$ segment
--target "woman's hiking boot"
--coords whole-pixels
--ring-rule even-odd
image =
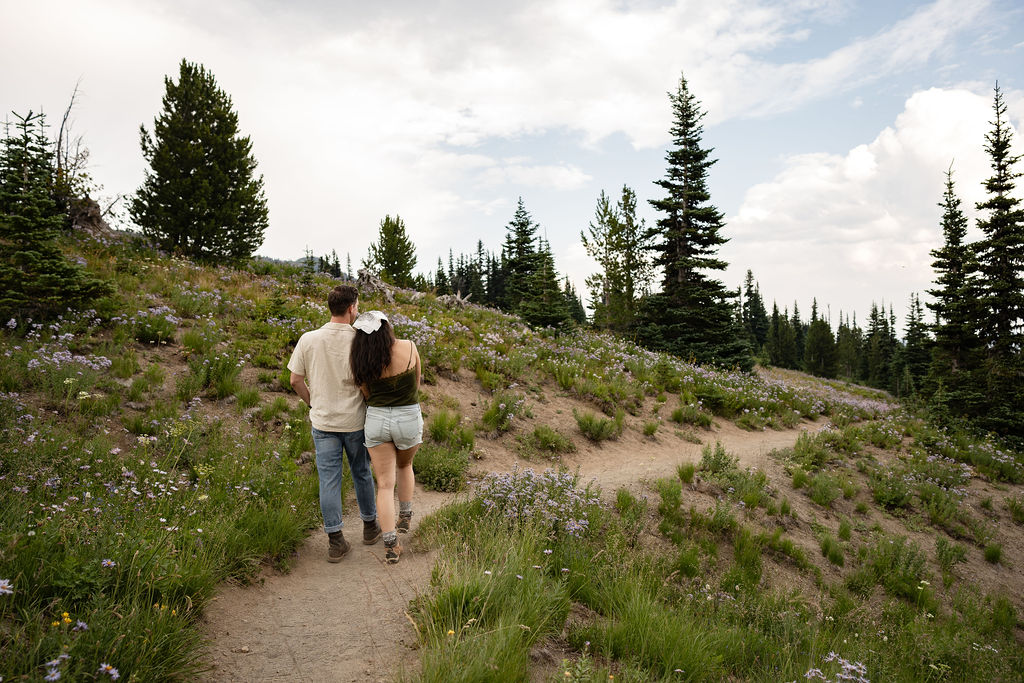
[[[405,533],[409,532],[411,524],[412,512],[400,512],[396,527],[396,531],[400,533]]]
[[[385,561],[389,564],[397,564],[402,553],[402,545],[396,540],[393,545],[387,545],[387,541],[385,541]]]
[[[346,541],[341,530],[327,534],[329,538],[328,561],[332,563],[340,562],[344,556],[348,553],[351,547],[350,543]]]
[[[382,535],[382,530],[376,518],[370,522],[364,521],[363,540],[363,544],[368,545],[372,545],[379,541]]]

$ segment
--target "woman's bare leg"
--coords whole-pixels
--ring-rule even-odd
[[[368,449],[374,473],[377,479],[377,513],[382,532],[395,531],[395,512],[394,497],[395,493],[397,452],[393,443],[389,442]]]
[[[419,443],[417,445],[405,450],[398,450],[396,454],[397,474],[397,491],[399,502],[411,502],[414,490],[415,482],[414,472],[412,466],[413,458],[419,447]]]

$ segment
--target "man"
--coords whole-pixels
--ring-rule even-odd
[[[341,489],[343,469],[342,451],[346,453],[353,478],[357,501],[363,523],[363,544],[375,544],[381,538],[381,529],[377,521],[374,486],[363,432],[365,407],[362,395],[353,381],[350,365],[350,350],[355,331],[351,324],[358,315],[358,292],[353,286],[342,285],[334,288],[327,297],[331,318],[322,328],[302,334],[287,366],[291,372],[290,383],[300,398],[309,406],[319,479],[319,497],[324,526],[329,538],[328,562],[340,562],[351,546],[343,537]]]

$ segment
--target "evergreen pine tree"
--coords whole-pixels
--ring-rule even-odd
[[[520,197],[513,217],[507,227],[507,232],[502,254],[504,297],[502,304],[504,309],[513,312],[519,312],[522,304],[529,296],[529,290],[533,283],[534,276],[538,270],[542,259],[538,254],[537,243],[537,226],[525,208],[522,197]]]
[[[804,368],[811,374],[828,378],[834,377],[836,373],[836,350],[835,341],[829,323],[822,318],[817,318],[816,306],[812,310],[812,321],[809,326],[805,341]]]
[[[850,380],[857,379],[859,364],[862,342],[862,334],[855,322],[851,325],[848,319],[844,322],[842,314],[840,314],[840,325],[837,331],[836,347],[837,365],[837,372],[840,376]]]
[[[369,246],[368,262],[378,269],[382,279],[399,287],[410,287],[412,283],[412,275],[417,259],[415,255],[415,247],[407,235],[404,222],[397,214],[393,219],[387,214],[381,221],[377,241]]]
[[[662,292],[647,297],[638,318],[637,337],[649,348],[671,352],[677,355],[749,370],[754,365],[747,341],[734,319],[731,302],[737,295],[704,272],[724,270],[727,264],[716,256],[719,247],[728,240],[720,234],[724,217],[710,202],[706,173],[715,160],[710,158],[711,149],[702,147],[702,110],[682,76],[676,92],[669,95],[674,115],[672,128],[673,146],[666,154],[667,168],[665,177],[656,183],[665,191],[666,197],[649,202],[662,215],[648,236],[654,240],[655,264],[663,270]]]
[[[759,351],[766,341],[769,327],[769,321],[759,289],[759,285],[754,281],[752,270],[748,269],[744,281],[744,300],[742,306],[742,317],[743,323],[753,349]]]
[[[564,280],[564,287],[563,292],[565,296],[571,317],[574,322],[579,325],[584,325],[587,321],[587,315],[582,301],[577,293],[575,288],[567,276]]]
[[[498,308],[504,305],[505,293],[505,262],[504,255],[498,256],[489,253],[487,264],[487,283],[486,300],[487,304],[493,307]]]
[[[779,359],[779,366],[792,369],[799,369],[801,361],[798,352],[796,332],[788,316],[784,314],[779,318],[778,333]]]
[[[914,395],[920,390],[928,370],[929,364],[931,341],[928,336],[928,326],[924,319],[924,311],[919,296],[912,294],[909,304],[904,332],[904,338],[901,359],[901,376],[898,391],[899,395]]]
[[[943,247],[932,251],[935,288],[928,291],[934,300],[927,304],[936,317],[933,327],[934,340],[926,386],[941,413],[947,415],[976,416],[980,413],[983,394],[979,374],[981,345],[977,330],[980,323],[977,265],[973,245],[966,242],[968,221],[961,208],[961,202],[956,193],[951,168],[947,170],[943,200],[939,205],[943,210],[941,223],[944,239]]]
[[[163,98],[163,112],[155,119],[152,138],[143,125],[140,129],[142,153],[149,166],[143,183],[130,203],[129,212],[144,233],[154,239],[160,248],[192,257],[211,260],[248,258],[261,244],[269,221],[262,176],[255,176],[256,165],[250,139],[239,135],[237,114],[233,111],[230,97],[218,87],[212,74],[202,66],[182,60],[177,84],[165,77],[166,92]]]
[[[995,115],[991,130],[986,136],[985,150],[990,157],[993,174],[984,183],[987,194],[986,200],[977,204],[977,209],[985,214],[977,223],[984,236],[975,246],[980,276],[980,302],[983,314],[980,319],[980,335],[987,352],[985,367],[987,371],[987,405],[984,410],[983,426],[1019,439],[1024,438],[1024,315],[1024,209],[1019,198],[1013,196],[1016,178],[1022,175],[1013,169],[1021,156],[1011,155],[1012,132],[1001,91],[996,83],[993,107]]]
[[[451,290],[446,272],[443,265],[442,259],[439,256],[434,281],[434,285],[437,295],[447,295],[452,293]]]
[[[808,324],[802,321],[800,315],[797,302],[794,300],[794,310],[792,315],[789,319],[790,325],[793,331],[794,339],[794,343],[795,365],[786,367],[799,367],[803,362],[805,351],[805,342],[808,329]]]
[[[0,149],[0,315],[4,320],[48,317],[65,311],[69,308],[79,308],[112,291],[109,284],[89,275],[79,266],[68,261],[57,246],[57,239],[63,226],[63,217],[50,195],[53,173],[53,163],[45,133],[45,116],[30,112],[24,116],[16,115],[14,136],[7,123]]]
[[[536,269],[531,275],[524,290],[523,298],[518,306],[518,312],[529,325],[536,327],[544,327],[563,328],[571,322],[571,316],[566,298],[558,283],[558,277],[550,247],[546,242],[541,241],[535,257]]]

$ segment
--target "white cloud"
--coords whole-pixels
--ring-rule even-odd
[[[943,243],[939,222],[945,170],[953,163],[954,180],[966,214],[975,217],[974,204],[985,196],[981,183],[990,173],[989,160],[982,147],[992,116],[991,92],[933,88],[913,94],[891,127],[884,128],[872,142],[857,146],[844,155],[808,154],[789,157],[785,169],[770,181],[751,187],[727,230],[733,241],[722,250],[736,270],[729,279],[738,282],[745,267],[753,268],[764,292],[778,300],[780,307],[798,299],[804,307],[812,296],[838,310],[866,312],[872,301],[892,303],[899,312],[912,291],[924,294],[933,281],[929,251]],[[1009,93],[1007,99],[1014,103],[1013,118],[1019,121],[1023,111],[1021,93]],[[1019,126],[1014,139],[1018,150],[1024,151]]]
[[[203,62],[233,98],[243,132],[250,135],[267,184],[272,220],[262,253],[295,257],[306,244],[317,252],[364,253],[384,213],[401,213],[425,258],[458,244],[468,229],[492,246],[504,223],[493,219],[514,202],[507,186],[537,186],[569,191],[587,187],[594,173],[575,161],[570,148],[562,158],[512,163],[483,149],[488,141],[524,139],[546,132],[589,145],[621,131],[638,147],[656,147],[666,143],[669,113],[665,96],[684,70],[709,112],[708,125],[731,118],[784,111],[930,60],[957,34],[975,24],[989,3],[937,0],[876,34],[815,56],[776,63],[771,51],[808,40],[810,22],[838,22],[847,10],[843,0],[620,3],[616,0],[536,0],[498,5],[461,0],[443,3],[279,2],[252,0],[159,2],[155,0],[40,0],[30,3],[0,0],[4,16],[12,25],[1,60],[19,58],[18,68],[0,63],[0,105],[19,110],[42,103],[55,116],[80,74],[85,95],[76,115],[96,163],[95,174],[111,192],[133,192],[143,177],[136,129],[157,115],[165,73],[175,77],[180,58]],[[874,175],[872,155],[850,159],[846,173]],[[833,172],[807,182],[834,186]]]

